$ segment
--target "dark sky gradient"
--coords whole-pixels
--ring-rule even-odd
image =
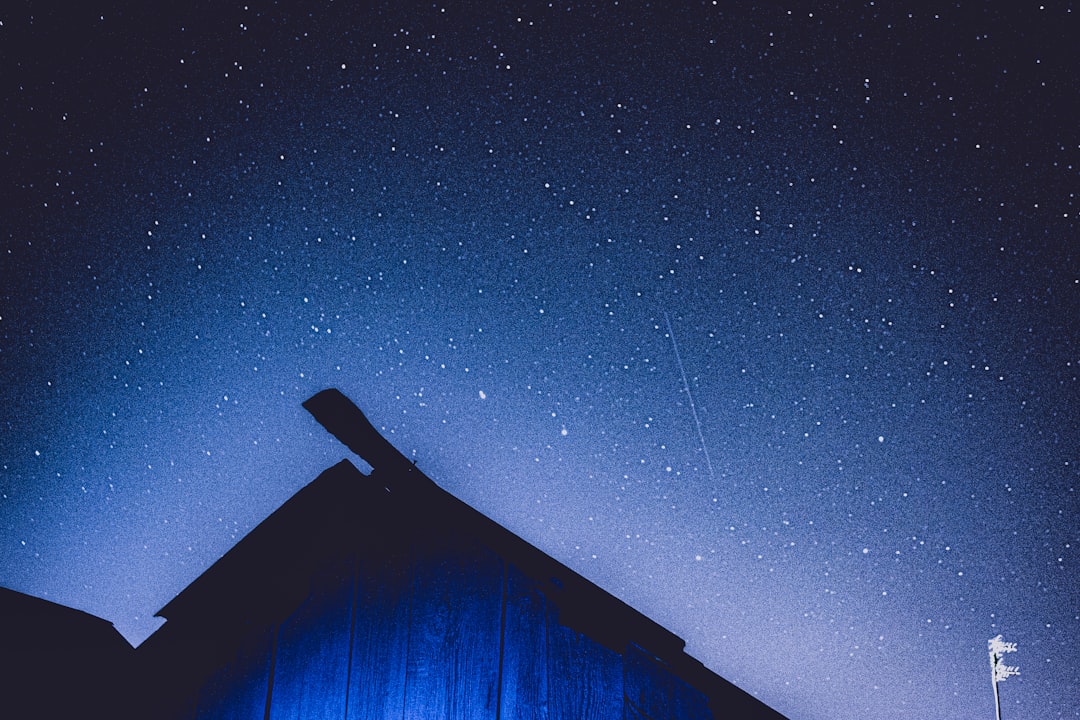
[[[987,639],[1003,633],[1023,674],[1001,685],[1004,718],[1080,718],[1080,398],[1078,393],[1080,89],[1073,3],[843,4],[504,4],[231,3],[178,1],[137,9],[82,3],[77,11],[8,2],[0,13],[0,584],[102,615],[137,644],[159,624],[152,614],[320,470],[348,454],[299,407],[313,392],[335,385],[351,397],[401,450],[442,486],[687,639],[689,653],[795,720],[993,718]]]

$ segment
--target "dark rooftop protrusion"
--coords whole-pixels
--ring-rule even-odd
[[[173,720],[230,714],[247,707],[246,716],[320,714],[310,702],[351,712],[356,700],[357,716],[413,713],[451,706],[493,718],[499,707],[509,718],[550,710],[552,718],[629,717],[698,720],[733,718],[783,720],[782,716],[720,677],[689,655],[679,637],[438,486],[386,440],[355,405],[338,390],[328,388],[302,403],[318,422],[373,468],[367,475],[346,459],[323,472],[263,521],[159,612],[168,621],[139,647],[132,688],[139,717],[167,717]]]
[[[382,436],[354,403],[337,389],[332,388],[321,391],[302,403],[303,407],[328,431],[371,466],[376,471],[389,471],[412,470],[413,464]]]

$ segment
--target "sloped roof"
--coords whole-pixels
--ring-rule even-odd
[[[346,460],[330,468],[286,502],[157,613],[169,621],[143,645],[151,652],[170,652],[185,633],[196,633],[201,640],[185,640],[194,652],[205,653],[214,642],[224,647],[252,625],[278,622],[298,607],[307,595],[316,569],[355,550],[361,535],[400,538],[412,533],[466,534],[532,578],[557,609],[560,623],[621,654],[632,643],[648,652],[709,696],[723,697],[727,712],[745,707],[745,717],[782,717],[711,671],[684,652],[684,640],[440,488],[381,436],[357,407],[337,389],[321,391],[303,404],[324,427],[373,467],[367,476]]]
[[[131,651],[131,647],[111,622],[83,611],[19,592],[8,588],[0,587],[0,635],[3,639],[3,653],[54,652],[59,648],[77,647],[120,654]]]
[[[116,717],[120,714],[118,700],[129,677],[134,650],[110,622],[85,612],[5,588],[0,587],[0,696],[5,710],[13,717],[76,717],[91,709],[105,716]]]

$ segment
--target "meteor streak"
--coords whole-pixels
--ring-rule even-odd
[[[669,335],[671,339],[676,360],[684,384],[684,388],[689,400],[689,404],[696,427],[701,447],[705,457],[710,477],[710,479],[715,480],[714,472],[706,445],[704,439],[701,425],[690,389],[673,330],[668,314],[664,310],[664,316]]]

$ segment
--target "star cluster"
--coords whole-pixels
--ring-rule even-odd
[[[321,388],[342,388],[399,448],[448,490],[687,639],[689,653],[792,719],[986,717],[994,711],[986,639],[1003,634],[1022,673],[1001,686],[1004,715],[1080,718],[1078,570],[1078,168],[1076,16],[1070,3],[926,6],[915,3],[731,6],[727,3],[330,3],[173,3],[150,7],[85,3],[76,9],[19,4],[0,10],[0,179],[0,583],[104,616],[136,644],[158,627],[153,613],[319,471],[347,454],[299,406]]]

